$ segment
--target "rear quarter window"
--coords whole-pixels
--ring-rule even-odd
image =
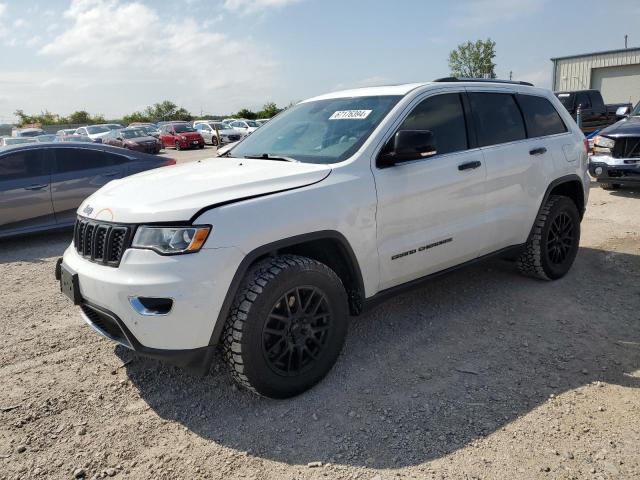
[[[513,95],[509,93],[472,92],[468,94],[477,130],[479,146],[488,146],[526,139],[525,127],[522,115]]]
[[[526,125],[529,138],[533,138],[564,133],[567,132],[567,128],[559,114],[553,105],[546,98],[537,96],[520,94],[517,98],[522,110]]]

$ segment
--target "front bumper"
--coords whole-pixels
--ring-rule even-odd
[[[614,158],[609,156],[599,155],[595,155],[591,157],[589,164],[589,174],[601,183],[636,184],[640,184],[640,159],[636,158],[631,158],[627,159],[621,158]]]
[[[212,342],[212,335],[221,307],[234,274],[243,256],[240,250],[233,248],[203,249],[195,254],[163,256],[150,250],[130,249],[126,250],[117,268],[91,262],[79,255],[72,244],[65,252],[63,258],[64,266],[77,274],[81,298],[81,307],[84,319],[102,334],[130,348],[155,357],[165,357],[175,355],[175,351],[189,351],[208,348]],[[134,297],[157,297],[173,299],[173,306],[168,313],[160,315],[144,315],[135,310],[130,301]],[[94,320],[101,318],[106,323],[101,326]],[[115,328],[110,331],[108,325]]]
[[[186,139],[188,140],[180,140],[179,144],[181,149],[186,149],[199,147],[204,145],[205,144],[204,139],[192,140]],[[193,142],[197,142],[198,143],[193,143]]]

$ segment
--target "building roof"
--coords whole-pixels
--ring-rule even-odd
[[[594,56],[598,55],[613,54],[634,51],[640,51],[640,47],[631,47],[633,48],[620,49],[604,51],[595,52],[580,54],[571,55],[559,57],[553,57],[549,60],[553,61],[569,59]]]

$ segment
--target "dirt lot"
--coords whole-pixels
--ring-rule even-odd
[[[0,307],[0,447],[0,479],[97,477],[134,478],[292,479],[331,478],[359,479],[426,478],[542,479],[640,478],[640,193],[627,190],[610,193],[594,187],[583,227],[582,248],[571,274],[552,284],[520,277],[509,262],[491,261],[447,276],[394,299],[352,322],[344,352],[330,375],[312,391],[289,401],[269,401],[235,389],[224,368],[216,366],[207,378],[195,378],[178,369],[140,358],[96,335],[61,294],[53,277],[54,262],[71,238],[66,233],[0,242],[0,272],[3,283]]]

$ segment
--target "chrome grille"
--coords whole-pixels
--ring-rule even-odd
[[[127,225],[120,225],[89,220],[79,217],[76,221],[74,232],[74,246],[77,252],[85,258],[91,261],[114,267],[118,266],[127,247],[131,239],[132,227]]]

